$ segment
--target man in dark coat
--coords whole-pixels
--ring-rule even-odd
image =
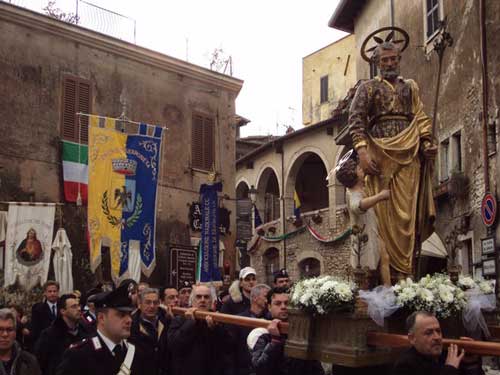
[[[101,293],[95,297],[94,302],[97,313],[97,334],[89,338],[72,345],[65,353],[62,361],[57,370],[57,375],[115,375],[120,371],[132,375],[139,375],[154,374],[154,364],[146,362],[144,353],[126,340],[130,335],[130,329],[132,321],[131,313],[134,308],[129,297],[129,286],[125,284],[115,290]]]
[[[43,285],[44,295],[44,301],[33,305],[31,317],[31,342],[36,343],[42,331],[50,326],[57,316],[57,302],[59,295],[59,282],[49,280]]]
[[[146,353],[146,361],[154,364],[156,371],[150,375],[158,374],[163,375],[167,373],[168,365],[167,342],[167,328],[169,324],[165,311],[159,307],[160,305],[159,290],[151,288],[147,288],[139,294],[138,304],[140,312],[133,317],[129,341]]]
[[[257,375],[324,375],[324,371],[319,361],[298,359],[285,356],[284,351],[284,344],[286,340],[286,335],[281,335],[278,326],[281,321],[287,321],[288,313],[287,307],[289,298],[287,288],[273,288],[268,294],[268,307],[272,320],[267,329],[263,328],[254,329],[248,336],[247,341],[251,353],[252,363]]]
[[[459,350],[455,344],[451,344],[446,354],[443,350],[442,335],[439,322],[433,314],[425,311],[417,311],[410,315],[407,320],[408,338],[412,347],[403,353],[395,364],[392,374],[395,375],[463,375],[480,375],[484,374],[478,359],[470,356],[465,356],[464,350]]]
[[[220,312],[227,314],[236,315],[241,313],[250,308],[250,296],[251,290],[256,284],[256,272],[254,268],[250,267],[241,268],[239,275],[239,279],[233,282],[229,289],[230,299],[222,305]]]
[[[233,349],[233,354],[230,358],[232,361],[233,375],[249,375],[253,373],[253,369],[251,361],[251,357],[247,343],[247,338],[252,329],[248,327],[233,325],[228,325],[227,329],[230,336],[232,345],[229,346]],[[238,316],[263,319],[267,311],[267,294],[271,288],[264,284],[259,284],[252,288],[250,296],[251,302],[250,309],[238,314]]]
[[[209,316],[205,321],[195,320],[194,314],[196,310],[207,311],[211,309],[215,302],[215,290],[203,285],[193,286],[190,302],[192,307],[182,316],[176,316],[167,331],[168,345],[171,361],[168,375],[217,375],[229,373],[230,369],[223,353],[227,350],[227,346],[224,341],[224,329],[220,326],[215,324],[213,320]]]
[[[35,357],[31,354],[23,350],[16,341],[16,317],[12,310],[7,308],[0,309],[0,375],[40,375],[41,373],[39,366]]]
[[[93,333],[93,330],[83,324],[82,325],[80,305],[76,296],[72,294],[65,294],[57,301],[58,316],[51,326],[44,330],[41,334],[36,344],[34,353],[38,359],[43,375],[55,375],[58,366],[62,360],[63,354],[70,345],[80,341]]]

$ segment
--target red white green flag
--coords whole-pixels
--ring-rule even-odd
[[[87,145],[66,141],[62,141],[62,159],[63,169],[64,191],[65,200],[68,202],[87,203],[88,176],[88,147]]]

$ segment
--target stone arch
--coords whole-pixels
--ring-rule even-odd
[[[246,180],[246,179],[243,178],[239,180],[239,181],[236,185],[236,198],[237,200],[242,199],[248,199],[249,197],[249,192],[250,186]]]
[[[279,176],[274,168],[269,165],[263,169],[262,169],[257,180],[257,185],[255,186],[257,190],[257,195],[255,204],[259,212],[260,217],[263,223],[279,219],[280,217],[280,181]]]
[[[305,212],[329,207],[329,201],[328,182],[325,180],[328,174],[329,166],[328,162],[322,151],[314,147],[307,146],[303,148],[294,154],[287,169],[285,189],[286,216],[293,215],[294,200],[293,202],[294,191],[297,191],[302,207],[301,211]]]
[[[265,250],[262,256],[263,263],[265,275],[266,285],[272,285],[273,281],[274,281],[273,276],[275,272],[279,270],[280,254],[279,249],[275,247],[270,247]]]
[[[308,250],[300,252],[297,258],[297,264],[300,277],[306,277],[317,276],[320,274],[324,273],[324,260],[322,256],[317,252]],[[318,269],[316,270],[310,269],[308,271],[306,266],[313,266],[313,269],[315,264],[317,265]]]

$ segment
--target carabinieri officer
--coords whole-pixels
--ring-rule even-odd
[[[93,337],[84,340],[71,346],[65,353],[62,361],[57,370],[57,375],[138,375],[155,374],[157,369],[147,367],[152,365],[144,362],[142,353],[133,345],[126,340],[130,335],[131,321],[131,313],[134,309],[128,294],[128,285],[122,285],[114,291],[100,293],[93,297],[97,315],[97,334]]]

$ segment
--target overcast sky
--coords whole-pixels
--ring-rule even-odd
[[[227,56],[231,55],[233,62],[233,76],[245,81],[236,103],[236,112],[252,121],[242,131],[243,136],[258,134],[284,134],[285,125],[291,125],[296,129],[302,126],[301,102],[302,90],[302,57],[344,36],[342,32],[329,28],[327,24],[339,0],[301,0],[297,1],[277,0],[255,0],[251,1],[237,0],[88,0],[98,6],[135,18],[137,25],[137,44],[182,59],[205,67],[209,66],[213,49],[222,48]],[[71,9],[77,0],[56,0],[60,8]],[[48,0],[13,0],[12,3],[25,3],[46,4]]]

